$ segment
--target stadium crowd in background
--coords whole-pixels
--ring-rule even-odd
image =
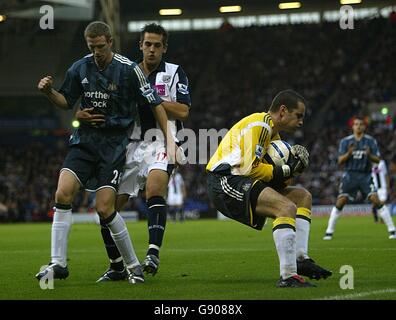
[[[192,38],[190,33],[171,33],[167,59],[182,64],[191,82],[191,95],[194,102],[194,111],[184,126],[194,130],[214,128],[219,130],[230,127],[239,119],[269,104],[272,96],[279,90],[291,88],[301,93],[307,100],[308,111],[306,118],[309,124],[321,121],[319,128],[308,126],[290,141],[306,145],[310,153],[310,166],[297,181],[313,194],[313,204],[334,204],[341,172],[337,165],[337,154],[338,140],[351,131],[346,126],[352,115],[362,113],[370,102],[386,103],[396,99],[396,85],[392,77],[396,72],[396,64],[388,63],[396,54],[395,42],[396,38],[395,26],[386,19],[358,20],[353,31],[341,31],[337,23],[308,24],[264,27],[228,28],[216,31],[195,32]],[[6,141],[1,143],[0,176],[0,221],[26,221],[49,220],[48,214],[54,204],[51,196],[56,188],[57,173],[66,151],[64,141],[59,137],[59,143],[50,148],[40,143],[21,145],[17,148],[7,147]],[[369,118],[369,132],[377,139],[381,153],[388,165],[391,185],[389,199],[391,204],[396,202],[396,166],[396,136],[394,119],[386,125]],[[181,168],[190,200],[208,201],[205,184],[204,165],[189,164]],[[135,59],[141,55],[128,38],[125,55]],[[211,49],[211,59],[207,59],[207,51],[202,50],[204,42]],[[84,39],[77,38],[83,49]],[[77,210],[81,199],[73,206]]]

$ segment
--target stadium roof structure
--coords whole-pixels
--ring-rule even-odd
[[[120,0],[120,10],[123,20],[158,19],[160,18],[159,10],[167,8],[178,8],[182,10],[182,14],[177,18],[187,18],[224,16],[219,11],[219,7],[224,6],[241,6],[242,11],[234,13],[228,13],[225,15],[241,15],[276,14],[286,10],[279,10],[278,4],[284,2],[293,2],[296,0],[203,0],[199,1],[195,0],[140,0],[134,1]],[[303,12],[333,10],[339,10],[342,5],[340,0],[299,0],[301,7],[295,11]],[[391,0],[361,0],[361,3],[356,5],[358,7],[379,7],[395,5],[395,2]]]
[[[0,2],[0,14],[8,15],[14,18],[34,18],[41,17],[40,7],[51,5],[55,10],[57,18],[68,20],[91,20],[94,16],[95,4],[95,0],[49,0],[45,1],[37,0],[6,0]]]
[[[109,2],[115,1],[119,2],[121,19],[123,21],[138,20],[153,20],[162,18],[159,12],[162,9],[171,9],[177,8],[182,10],[182,14],[177,18],[200,18],[222,16],[252,15],[265,14],[279,14],[282,10],[279,9],[279,3],[287,2],[287,0],[176,0],[105,0]],[[9,14],[15,17],[30,18],[38,17],[39,13],[37,9],[44,5],[51,5],[55,7],[57,16],[64,19],[77,20],[89,20],[93,18],[95,7],[99,5],[102,1],[96,0],[49,0],[45,1],[37,0],[5,0],[0,2],[0,14]],[[341,1],[351,1],[360,2],[356,7],[370,7],[374,6],[379,7],[394,5],[394,1],[390,0],[299,0],[301,7],[294,11],[303,12],[333,10],[339,9],[341,5]],[[241,11],[233,13],[229,13],[223,14],[218,11],[221,6],[241,6]],[[291,2],[296,0],[289,0]]]

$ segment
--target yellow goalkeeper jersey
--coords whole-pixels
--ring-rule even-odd
[[[271,141],[280,139],[279,133],[273,136],[273,121],[268,113],[263,112],[252,114],[244,118],[234,125],[222,140],[219,146],[207,165],[205,170],[213,172],[222,164],[229,164],[231,167],[231,174],[238,175],[248,176],[254,179],[261,180],[268,182],[273,178],[273,166],[262,162],[263,157],[266,152],[267,148]]]

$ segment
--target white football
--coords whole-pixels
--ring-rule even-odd
[[[281,140],[273,140],[275,141],[271,141],[269,145],[263,158],[264,162],[276,166],[281,166],[287,163],[289,159],[291,151],[291,147],[290,144],[285,141]]]

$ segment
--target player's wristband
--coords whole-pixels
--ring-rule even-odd
[[[282,165],[281,169],[282,169],[284,179],[285,178],[289,178],[291,174],[291,169],[289,165]]]
[[[275,184],[282,183],[287,179],[289,178],[291,174],[291,170],[289,165],[284,165],[280,166],[275,166],[273,170],[273,178],[272,180]]]

